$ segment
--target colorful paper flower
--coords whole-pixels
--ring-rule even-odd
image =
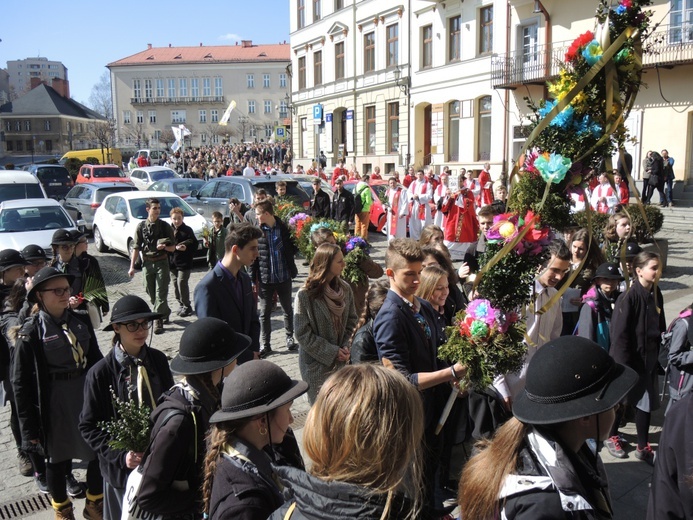
[[[296,227],[298,223],[303,221],[309,218],[309,215],[308,215],[304,213],[298,213],[289,219],[289,225],[293,227]]]
[[[485,323],[481,321],[475,320],[470,328],[470,332],[472,337],[476,339],[483,339],[488,337],[490,332],[489,326]]]
[[[494,223],[486,234],[488,241],[502,241],[507,242],[513,239],[517,234],[517,225],[518,219],[516,215],[511,214],[502,214],[494,217]]]
[[[592,66],[598,62],[602,58],[603,51],[599,42],[595,39],[590,42],[582,51],[582,55],[589,65]]]
[[[485,299],[475,299],[470,302],[467,307],[467,316],[472,316],[475,320],[479,320],[489,325],[493,325],[495,323],[498,312],[492,305],[490,301]]]
[[[537,158],[534,165],[540,173],[543,179],[547,182],[559,183],[564,179],[566,174],[570,169],[572,162],[569,158],[564,157],[560,154],[552,153],[547,157],[545,154]]]
[[[362,237],[356,236],[349,239],[346,244],[345,249],[347,253],[350,252],[356,248],[361,248],[365,250],[370,249],[368,244]]]
[[[568,62],[575,60],[582,47],[583,47],[593,40],[594,40],[594,33],[590,31],[587,31],[574,40],[570,47],[565,56],[565,60]]]

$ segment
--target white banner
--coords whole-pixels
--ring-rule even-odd
[[[230,104],[229,105],[218,124],[223,126],[227,125],[230,118],[230,116],[232,112],[236,106],[236,104],[235,100],[231,100]]]

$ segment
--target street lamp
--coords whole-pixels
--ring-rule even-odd
[[[395,79],[395,83],[400,89],[403,94],[408,95],[409,91],[410,84],[410,80],[409,76],[402,77],[402,69],[398,66],[393,72]]]
[[[248,122],[249,118],[246,116],[238,116],[238,121],[241,126],[242,132],[242,142],[245,142],[246,138],[246,126]]]

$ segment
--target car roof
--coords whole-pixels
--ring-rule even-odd
[[[127,191],[120,193],[115,193],[108,196],[109,197],[117,196],[121,196],[127,200],[153,198],[157,198],[157,199],[174,197],[175,198],[181,198],[177,195],[169,192],[154,191],[135,190],[131,191]]]
[[[104,167],[113,168],[117,168],[121,169],[121,167],[114,164],[102,164],[104,165],[98,164],[84,164],[83,166],[95,167],[99,167],[103,168]]]
[[[137,170],[146,171],[144,172],[161,171],[173,171],[175,174],[175,170],[172,169],[167,167],[161,166],[149,166],[145,167],[138,167],[133,169],[133,171]]]
[[[137,190],[139,191],[137,187],[130,183],[122,182],[101,182],[83,183],[79,183],[75,186],[86,187],[93,189],[107,188],[114,187],[121,187],[125,191],[132,191]]]
[[[26,171],[20,170],[0,170],[0,184],[6,184],[19,183],[23,184],[30,183],[38,183],[38,179],[32,174]],[[5,173],[9,173],[11,175],[5,175]]]
[[[38,199],[34,198],[32,199],[21,199],[5,201],[0,204],[0,209],[12,209],[30,207],[37,207],[60,206],[57,200],[48,198],[49,199]]]
[[[30,166],[35,167],[55,167],[60,168],[67,169],[66,167],[60,164],[40,163],[42,164],[34,164]]]

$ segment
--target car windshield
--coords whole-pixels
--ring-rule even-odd
[[[159,170],[157,171],[150,172],[150,176],[153,181],[158,181],[158,180],[175,178],[176,176],[174,170]]]
[[[300,205],[310,201],[310,197],[298,183],[294,181],[295,182],[287,182],[287,190],[285,198],[290,199]],[[276,197],[276,186],[274,182],[268,182],[266,183],[258,183],[253,186],[253,191],[255,191],[259,188],[264,188],[271,197]]]
[[[191,217],[198,214],[185,202],[181,199],[176,197],[157,197],[161,205],[161,218],[167,218],[170,214],[171,209],[175,207],[180,207],[183,211],[184,217]],[[131,213],[135,219],[146,219],[148,215],[145,204],[146,198],[140,199],[133,199],[129,201]]]
[[[37,175],[40,181],[44,182],[47,181],[69,181],[70,177],[67,169],[63,167],[57,166],[53,167],[47,166],[49,167],[40,167],[37,171]]]
[[[119,168],[93,168],[93,178],[113,178],[117,177],[122,178],[126,177],[123,171]]]
[[[204,181],[197,179],[190,179],[172,183],[173,189],[173,193],[178,194],[190,194],[193,190],[198,189],[204,184]]]
[[[36,231],[44,229],[48,229],[69,228],[75,226],[61,207],[53,207],[25,208],[18,208],[6,209],[0,212],[0,232],[19,232]]]
[[[7,200],[14,200],[30,198],[45,198],[39,184],[34,183],[32,184],[0,184],[0,202],[3,202]]]

